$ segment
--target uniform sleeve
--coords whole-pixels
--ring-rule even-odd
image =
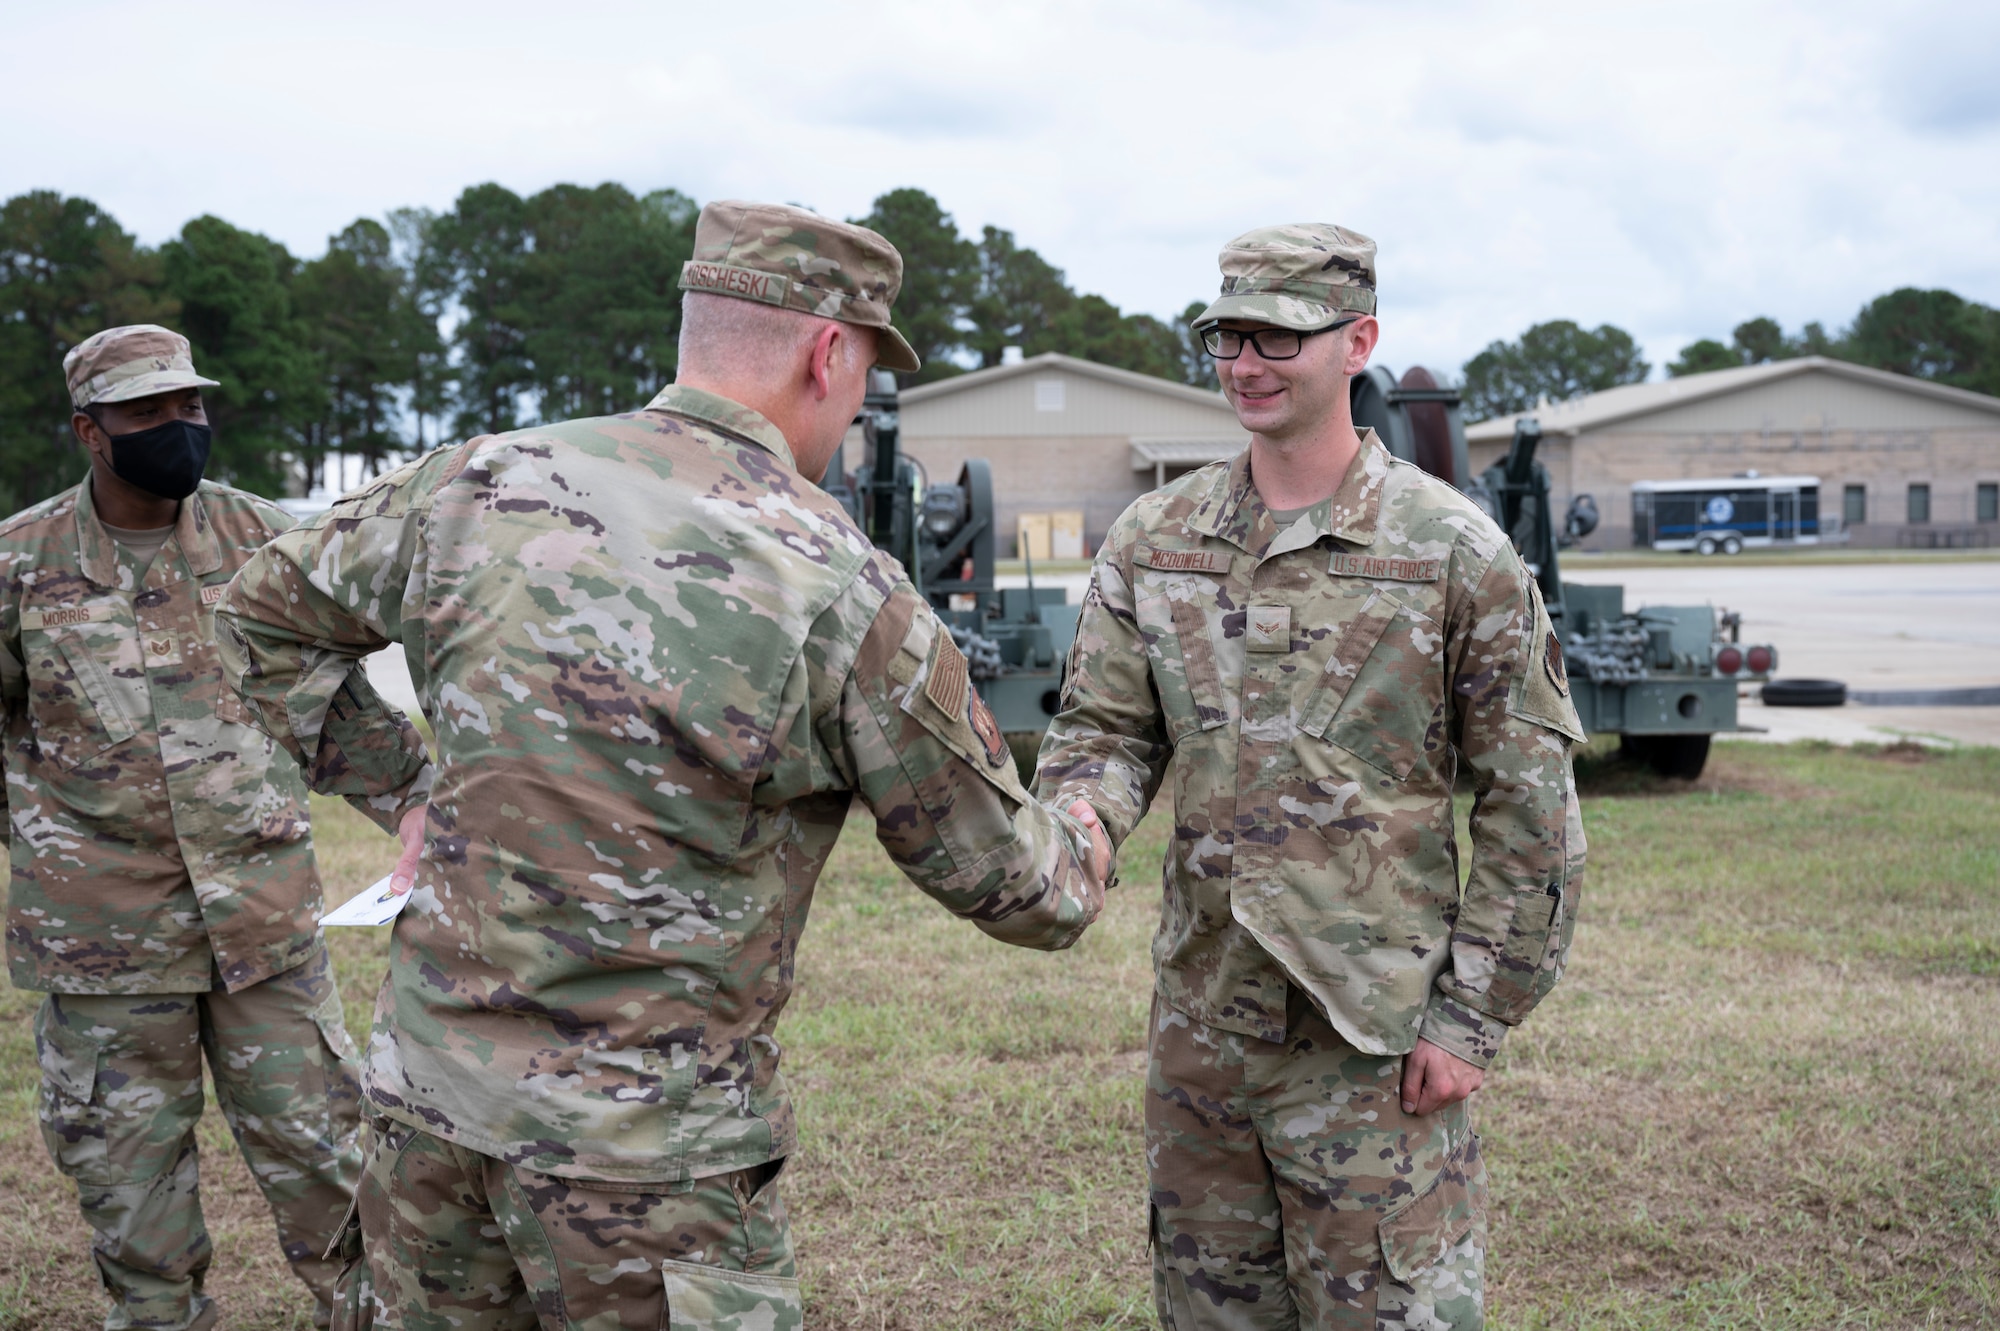
[[[1451,942],[1451,963],[1439,976],[1420,1030],[1422,1038],[1482,1068],[1491,1062],[1507,1029],[1522,1020],[1561,978],[1573,932],[1586,850],[1569,749],[1584,736],[1568,695],[1558,642],[1534,584],[1510,546],[1473,578],[1450,625],[1447,646],[1455,742],[1475,782],[1470,824],[1471,868]]]
[[[238,571],[217,608],[218,642],[226,678],[266,730],[294,757],[313,791],[343,797],[392,834],[407,810],[425,805],[434,775],[421,737],[405,715],[382,699],[367,681],[361,658],[401,639],[422,559],[422,528],[432,493],[456,468],[461,450],[440,450],[395,471],[313,520],[277,536]]]
[[[0,575],[0,738],[14,733],[14,719],[27,705],[26,674],[20,639],[19,616],[19,583],[11,577]],[[0,742],[0,847],[11,847],[10,782],[6,780],[9,755],[4,744]]]
[[[1078,821],[1033,801],[1019,781],[1011,752],[985,704],[972,688],[965,659],[923,599],[904,581],[889,591],[860,640],[853,661],[816,726],[836,783],[856,791],[875,817],[878,840],[900,869],[928,895],[999,941],[1052,951],[1072,944],[1102,908],[1102,890],[1084,872],[1090,836]],[[824,625],[814,635],[821,643],[839,635],[838,625]]]
[[[1038,760],[1037,793],[1066,808],[1076,797],[1088,801],[1097,812],[1114,847],[1122,844],[1145,814],[1162,781],[1172,752],[1161,702],[1154,683],[1124,559],[1133,541],[1122,520],[1104,544],[1081,607],[1059,708],[1044,739]]]

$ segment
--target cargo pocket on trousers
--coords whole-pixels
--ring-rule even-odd
[[[120,1181],[111,1176],[101,1116],[92,1109],[101,1050],[96,1041],[61,1024],[53,1011],[53,1001],[45,1001],[36,1014],[35,1032],[41,1079],[40,1124],[47,1148],[62,1174],[84,1183],[107,1185]]]
[[[328,994],[311,1015],[320,1038],[316,1052],[322,1073],[324,1093],[319,1100],[327,1115],[323,1136],[336,1145],[348,1140],[359,1127],[360,1095],[358,1052],[345,1027],[342,1005],[337,990]]]
[[[803,1326],[802,1298],[798,1279],[735,1271],[693,1263],[665,1260],[661,1264],[665,1291],[667,1331],[797,1331]]]
[[[1385,1271],[1377,1292],[1377,1327],[1402,1327],[1419,1323],[1415,1313],[1423,1309],[1437,1326],[1478,1326],[1483,1299],[1482,1287],[1486,1207],[1486,1178],[1477,1134],[1469,1132],[1428,1189],[1378,1224]]]

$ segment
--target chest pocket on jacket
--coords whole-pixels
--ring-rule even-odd
[[[1206,579],[1189,577],[1161,578],[1143,575],[1135,592],[1135,608],[1171,739],[1177,744],[1189,736],[1224,725],[1230,719],[1222,677],[1217,640],[1209,625],[1208,605],[1216,599],[1216,587]]]
[[[1300,731],[1333,744],[1399,780],[1407,777],[1424,753],[1444,743],[1443,628],[1387,591],[1370,590],[1336,642],[1313,690],[1300,710]]]
[[[22,647],[28,679],[29,708],[37,745],[43,756],[61,767],[74,768],[140,733],[151,713],[136,625],[120,622],[119,607],[100,603],[89,606],[31,608],[22,613]]]

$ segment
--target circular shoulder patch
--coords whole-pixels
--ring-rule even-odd
[[[1545,646],[1545,667],[1549,678],[1560,693],[1567,697],[1569,690],[1561,644],[1555,632],[1551,630],[1547,636]]]
[[[997,769],[1010,760],[1011,755],[995,718],[976,690],[970,690],[967,711],[968,722],[983,747],[988,764]]]

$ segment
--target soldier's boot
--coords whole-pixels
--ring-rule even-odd
[[[218,991],[203,996],[202,1036],[222,1111],[275,1218],[284,1256],[315,1298],[315,1326],[328,1327],[341,1293],[337,1288],[346,1262],[326,1252],[344,1215],[349,1211],[360,1170],[359,1070],[355,1048],[345,1028],[337,989],[323,945],[301,966],[231,995]]]
[[[81,1212],[93,1231],[92,1255],[112,1305],[105,1324],[108,1330],[186,1331],[212,1325],[217,1313],[200,1288],[213,1252],[198,1201],[198,1154],[193,1134],[202,1110],[197,995],[50,995],[36,1015],[37,1050],[42,1074],[40,1117],[45,1141],[59,1170],[77,1182]]]

